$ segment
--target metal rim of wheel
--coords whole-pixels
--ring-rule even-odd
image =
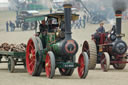
[[[42,67],[42,63],[41,61],[42,59],[41,60],[42,56],[40,55],[39,55],[37,51],[39,50],[43,50],[41,48],[43,47],[39,44],[41,44],[41,41],[39,41],[38,37],[33,37],[35,38],[30,38],[27,45],[26,54],[26,65],[28,73],[33,76],[39,76],[42,70],[41,71]]]
[[[26,63],[27,69],[30,75],[32,75],[33,71],[34,71],[35,61],[35,56],[36,58],[35,53],[35,48],[34,43],[32,39],[31,38],[28,42],[26,53]]]
[[[13,73],[15,68],[15,63],[13,58],[11,57],[9,57],[8,60],[8,71],[11,73]]]
[[[71,76],[73,74],[74,70],[74,68],[69,68],[63,69],[65,68],[59,68],[59,71],[62,76]],[[71,60],[71,62],[75,63],[76,59],[76,56],[73,56]]]
[[[55,73],[55,57],[52,51],[49,51],[46,56],[45,65],[46,76],[49,78],[53,78],[53,77]]]
[[[41,56],[43,56],[41,52],[42,50],[43,52],[43,47],[41,39],[38,37],[36,37],[36,39],[38,43],[38,50],[40,50],[40,52],[38,52],[38,56],[39,56],[37,60],[39,65],[38,64],[38,69],[37,76],[39,76],[43,69],[42,70],[43,65],[43,61],[42,63],[43,57]],[[45,67],[45,66],[44,65],[44,67]]]
[[[92,40],[88,41],[86,41],[83,43],[82,52],[86,52],[88,54],[89,58],[89,69],[95,69],[97,61],[97,51],[95,42]]]
[[[101,60],[101,69],[105,72],[107,72],[109,70],[110,64],[110,57],[108,53],[107,52],[103,52],[105,53],[102,53]]]
[[[114,63],[116,64],[113,64],[114,69],[122,70],[126,67],[126,63],[121,63],[123,64]],[[117,61],[121,61],[126,62],[128,60],[124,58],[121,59]]]
[[[88,62],[89,64],[88,60],[88,56],[86,52],[82,52],[84,53],[81,53],[78,60],[78,64],[80,64],[80,66],[78,68],[78,74],[81,79],[85,79],[87,77],[88,73]]]

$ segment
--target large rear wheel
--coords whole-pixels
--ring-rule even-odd
[[[83,79],[87,77],[88,73],[88,56],[86,52],[82,52],[84,53],[81,53],[78,60],[78,64],[80,64],[80,66],[78,68],[78,73],[79,77]]]
[[[33,76],[39,76],[42,70],[41,71],[42,67],[42,61],[41,63],[42,59],[41,52],[39,51],[43,50],[41,41],[40,40],[38,37],[33,37],[35,38],[30,38],[27,45],[26,52],[26,64],[28,73]]]
[[[92,40],[88,41],[85,41],[83,45],[82,52],[86,52],[88,54],[89,60],[89,69],[95,69],[97,61],[97,51],[95,42]]]

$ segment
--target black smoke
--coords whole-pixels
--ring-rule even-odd
[[[113,0],[112,4],[114,11],[119,11],[117,10],[124,11],[127,9],[128,1],[128,0]]]

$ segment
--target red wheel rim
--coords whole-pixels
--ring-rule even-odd
[[[33,43],[32,39],[30,39],[27,46],[26,55],[26,63],[28,72],[32,75],[33,71],[34,71],[35,61],[35,56],[36,58],[35,54],[35,50],[34,41]]]
[[[106,64],[106,59],[104,54],[102,54],[101,59],[101,67],[104,71],[105,70]]]
[[[85,41],[83,45],[82,52],[87,52],[88,56],[89,54],[89,46],[87,42]]]
[[[85,70],[84,58],[85,57],[81,54],[78,61],[78,65],[79,63],[80,65],[78,68],[78,73],[81,78],[84,74]]]
[[[46,73],[46,75],[49,79],[51,72],[51,62],[49,54],[46,55],[45,67]]]

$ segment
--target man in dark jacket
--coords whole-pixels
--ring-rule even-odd
[[[40,26],[39,24],[40,33],[43,33],[45,35],[48,29],[48,27],[46,25],[45,20],[42,20]]]
[[[48,28],[45,23],[45,20],[42,20],[40,26],[39,24],[40,33],[38,34],[42,34],[39,36],[42,37],[43,47],[44,48],[46,48],[46,44],[47,40],[46,42],[47,37],[45,36],[47,36]]]
[[[104,23],[102,23],[104,22],[100,23],[100,27],[97,29],[97,33],[105,33],[105,28],[103,27]]]
[[[100,33],[105,33],[105,28],[103,27],[104,23],[102,21],[100,24],[100,27],[97,29],[95,35],[94,33],[94,37],[96,40],[96,44],[99,44],[100,40],[99,32]]]

